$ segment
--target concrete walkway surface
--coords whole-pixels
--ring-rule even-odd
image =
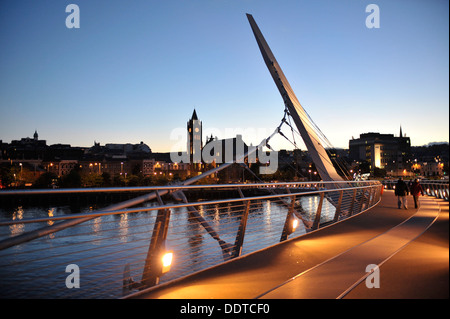
[[[341,222],[297,238],[289,240],[258,252],[247,255],[181,279],[146,290],[132,296],[134,298],[197,299],[249,299],[253,298],[286,299],[326,299],[345,298],[349,299],[424,298],[449,298],[448,277],[449,256],[448,215],[448,202],[425,196],[421,198],[421,205],[419,209],[398,209],[396,199],[392,191],[385,191],[380,203],[370,210]],[[377,265],[373,272],[366,271],[367,265]],[[379,283],[379,288],[367,288],[376,283]]]

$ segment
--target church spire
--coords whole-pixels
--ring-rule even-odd
[[[400,137],[403,137],[401,124],[400,126]]]
[[[198,120],[198,117],[195,109],[195,107],[192,115],[191,120]]]

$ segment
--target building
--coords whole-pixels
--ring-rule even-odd
[[[410,170],[411,164],[411,145],[410,138],[403,135],[401,127],[400,128],[400,135],[397,137],[392,134],[368,133],[361,134],[359,139],[353,139],[349,141],[349,155],[351,160],[361,162],[365,162],[369,163],[371,171],[377,168],[386,170],[387,174],[397,175],[400,170],[402,172],[406,169]]]
[[[435,161],[423,162],[415,162],[412,166],[412,170],[415,174],[417,176],[422,176],[426,178],[433,177],[441,177],[445,176],[445,173],[444,168],[445,164],[444,163],[437,160],[433,160]]]
[[[205,144],[204,151],[205,154],[210,160],[214,158],[217,164],[226,163],[230,163],[242,157],[246,153],[248,152],[248,147],[241,137],[243,136],[239,134],[234,138],[223,139],[219,140],[216,136],[215,138],[211,135]]]
[[[149,159],[152,153],[150,147],[141,141],[139,144],[132,144],[128,143],[124,144],[118,144],[108,143],[101,147],[100,143],[94,142],[94,146],[86,150],[84,158],[89,157],[94,160],[95,159],[127,159]]]
[[[199,120],[195,108],[190,120],[187,123],[187,127],[189,150],[189,161],[192,165],[193,170],[200,170],[202,158],[201,153],[203,148],[202,135],[202,122]]]
[[[52,161],[42,161],[41,166],[46,172],[54,173],[56,176],[60,177],[69,174],[71,170],[79,166],[78,160],[54,160]]]
[[[32,138],[28,137],[17,140],[12,140],[10,144],[6,151],[2,156],[6,159],[19,159],[23,160],[32,159],[43,159],[46,151],[48,147],[45,140],[39,140],[37,131],[36,130]]]

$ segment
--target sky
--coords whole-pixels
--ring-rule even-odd
[[[69,1],[33,0],[28,1],[2,0],[0,4],[0,140],[6,143],[25,137],[32,137],[35,129],[48,145],[60,143],[88,147],[98,142],[102,145],[109,143],[145,143],[155,152],[181,150],[188,120],[195,109],[203,125],[203,136],[212,134],[220,138],[228,138],[240,133],[246,143],[256,145],[279,125],[284,113],[284,103],[265,65],[245,14],[252,14],[301,104],[334,147],[348,148],[349,140],[367,132],[398,135],[401,127],[413,146],[449,141],[449,2],[445,0],[368,0],[319,0],[315,1],[291,0],[137,0],[129,1],[73,0]],[[79,6],[80,28],[68,28],[66,7],[72,3]],[[379,28],[368,28],[366,7],[373,2],[379,6]],[[270,144],[275,149],[293,149],[293,145],[278,135]],[[297,135],[294,140],[304,149]]]

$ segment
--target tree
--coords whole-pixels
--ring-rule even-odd
[[[140,182],[140,180],[138,176],[136,175],[131,175],[128,177],[128,181],[127,185],[130,186],[139,186]]]
[[[91,174],[86,174],[81,176],[82,185],[85,187],[101,187],[103,182],[103,179],[101,175],[100,174],[90,173]]]
[[[102,184],[103,187],[108,187],[112,186],[111,176],[110,173],[106,172],[103,172],[101,176],[103,181]]]
[[[126,186],[126,182],[123,176],[121,176],[117,175],[113,177],[113,186],[116,186],[121,187]]]
[[[0,167],[0,179],[4,187],[8,187],[13,183],[15,182],[14,173],[11,166],[8,165],[8,167],[4,166]]]
[[[78,188],[82,186],[82,179],[79,166],[77,167],[68,172],[70,173],[61,178],[61,187],[68,188]]]
[[[57,185],[58,181],[58,177],[55,173],[51,172],[46,172],[37,178],[37,179],[33,185],[33,187],[38,188],[53,188],[53,186]]]

